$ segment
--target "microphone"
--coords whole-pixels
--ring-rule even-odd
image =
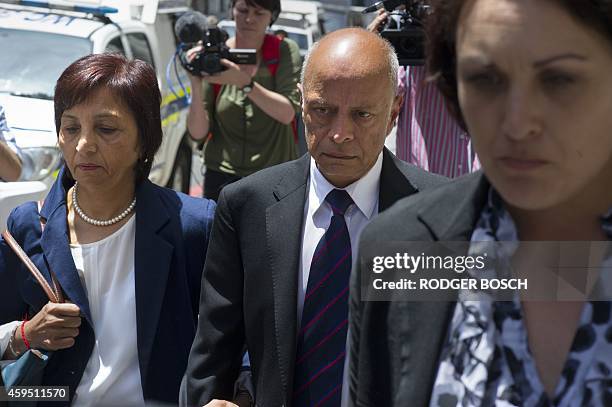
[[[182,43],[188,44],[192,44],[204,39],[206,33],[208,28],[207,20],[204,14],[197,11],[187,11],[177,20],[174,27],[176,36],[179,38]]]
[[[406,0],[381,0],[362,10],[362,13],[365,14],[377,11],[379,9],[385,8],[388,11],[392,11],[399,6],[406,3]]]

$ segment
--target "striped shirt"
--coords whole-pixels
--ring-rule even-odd
[[[396,154],[400,159],[418,166],[428,171],[448,177],[454,178],[479,169],[481,165],[472,150],[472,145],[469,136],[457,123],[447,109],[443,96],[434,84],[426,81],[426,67],[413,67],[400,68],[399,79],[399,93],[404,95],[403,105],[399,117],[396,142]]]

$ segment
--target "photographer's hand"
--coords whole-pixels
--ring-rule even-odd
[[[197,54],[202,51],[203,47],[203,45],[199,44],[192,48],[191,48],[185,52],[187,61],[191,63]]]
[[[199,44],[185,52],[185,58],[190,64],[198,53],[202,51],[204,45]],[[192,86],[196,85],[201,86],[202,81],[203,77],[201,76],[194,75],[187,70],[185,70],[191,82]]]
[[[191,83],[191,101],[187,118],[187,128],[192,139],[197,140],[202,140],[208,135],[210,124],[208,115],[203,98],[202,87],[203,76],[194,75],[187,71],[187,73]],[[199,45],[185,52],[187,61],[191,62],[197,54],[203,47]]]
[[[265,113],[272,118],[284,124],[290,124],[296,115],[292,103],[284,96],[266,88],[254,81],[252,90],[246,96]],[[218,84],[227,84],[242,88],[251,83],[252,79],[256,72],[258,67],[257,65],[238,65],[226,59],[221,59],[221,63],[228,69],[223,72],[205,77],[204,80],[209,83]]]
[[[224,71],[213,75],[207,76],[203,79],[210,83],[225,85],[233,85],[239,88],[241,88],[249,84],[257,69],[257,65],[238,65],[226,59],[221,59],[221,64],[228,69]]]
[[[377,15],[375,19],[367,26],[367,30],[375,33],[379,33],[382,29],[387,20],[388,16],[388,12],[383,8],[377,11]]]

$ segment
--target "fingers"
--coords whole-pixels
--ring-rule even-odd
[[[71,337],[66,337],[64,338],[52,338],[54,339],[48,338],[43,340],[41,348],[45,350],[54,351],[65,349],[72,347],[75,343],[75,339]]]
[[[64,329],[59,329],[55,331],[55,337],[56,339],[69,338],[75,338],[79,333],[79,329],[75,328],[62,328]]]
[[[188,62],[191,62],[199,52],[201,52],[203,48],[203,46],[199,45],[195,47],[188,50],[187,50],[185,55]]]
[[[382,27],[388,16],[388,14],[385,9],[379,9],[377,12],[378,15],[372,21],[367,27],[367,30],[373,32],[377,33],[378,32],[382,29]]]
[[[47,350],[56,350],[69,348],[74,345],[75,339],[79,333],[79,328],[49,328],[40,333],[42,339],[31,345],[34,348],[41,348]]]
[[[210,402],[203,407],[238,407],[238,405],[228,401],[215,399]]]
[[[55,350],[66,349],[72,347],[75,343],[75,339],[71,337],[67,338],[58,339],[55,343],[55,349],[52,350]]]
[[[81,323],[80,310],[78,306],[71,303],[57,304],[48,302],[31,320],[26,322],[24,326],[24,332],[26,337],[31,344],[31,348],[39,348],[49,350],[63,349],[74,345],[74,337],[78,336]]]
[[[238,65],[228,59],[222,58],[220,61],[220,63],[224,66],[229,69],[233,69],[238,70],[241,68]]]
[[[75,304],[71,303],[66,303],[60,304],[48,303],[45,307],[51,315],[61,316],[59,315],[70,317],[70,316],[75,317],[80,317],[80,311],[79,307]]]
[[[69,328],[76,328],[80,327],[82,320],[80,317],[59,317],[54,320],[54,322],[59,326]]]

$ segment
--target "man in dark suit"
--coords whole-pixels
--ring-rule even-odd
[[[409,294],[399,294],[396,301],[361,301],[362,279],[367,279],[369,272],[361,261],[355,268],[351,277],[350,313],[351,342],[350,355],[350,405],[359,407],[396,406],[406,406],[425,407],[430,405],[430,399],[439,364],[440,354],[455,307],[455,301],[409,301]],[[486,202],[490,185],[480,171],[460,178],[433,190],[403,200],[368,224],[361,235],[359,252],[364,253],[364,248],[382,247],[390,242],[404,242],[403,249],[406,253],[421,253],[424,242],[452,242],[469,241],[475,225]]]
[[[383,145],[397,117],[402,98],[396,96],[398,61],[391,46],[378,36],[363,29],[342,29],[329,34],[313,47],[304,65],[301,84],[303,116],[309,153],[298,160],[266,169],[224,188],[219,200],[203,277],[198,332],[191,353],[181,392],[181,404],[202,406],[214,399],[233,400],[234,384],[239,375],[244,347],[248,350],[257,406],[313,405],[322,402],[337,406],[346,396],[345,364],[348,310],[348,280],[360,232],[371,218],[401,198],[442,182],[443,178],[430,174],[397,160]],[[228,405],[214,400],[210,405]]]

